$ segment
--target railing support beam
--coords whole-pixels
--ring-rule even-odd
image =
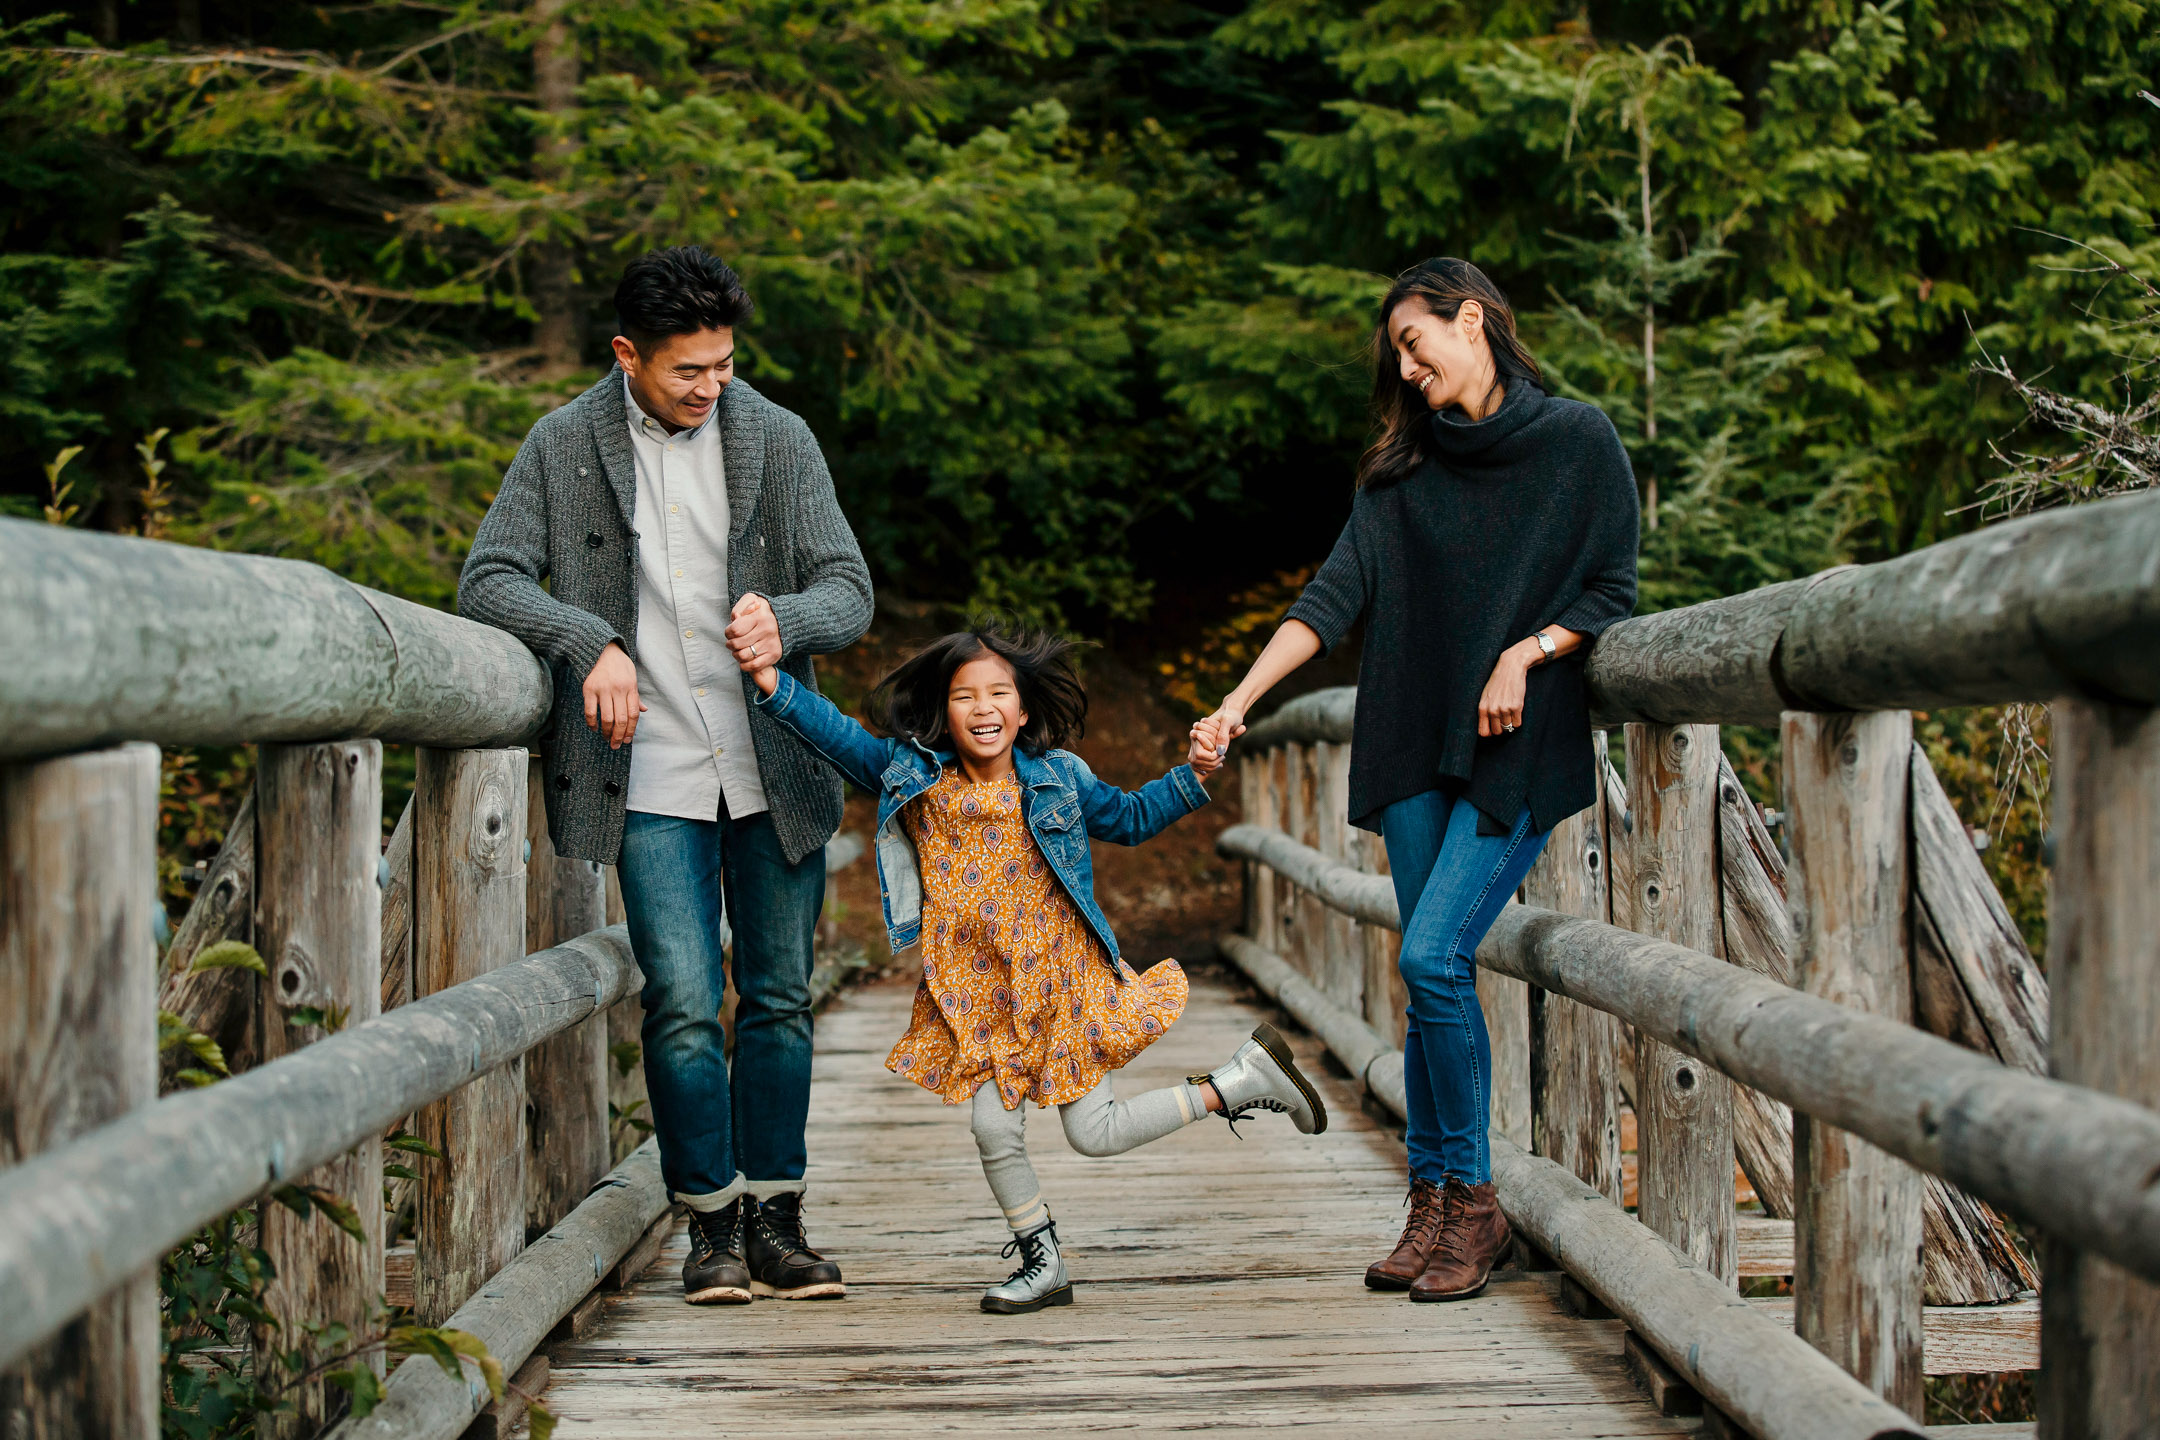
[[[155,849],[160,763],[152,745],[128,745],[32,764],[0,767],[0,985],[0,1169],[20,1164],[157,1099],[157,958],[151,907],[157,903]],[[123,1279],[0,1377],[0,1434],[68,1440],[72,1437],[151,1437],[159,1428],[158,1301],[151,1267]],[[29,1297],[2,1286],[12,1309]]]
[[[1884,711],[1857,715],[1786,714],[1781,737],[1792,852],[1788,884],[1800,946],[1799,987],[1810,994],[1905,1024],[1911,1020],[1910,712]],[[1916,1416],[1923,1413],[1921,1244],[1923,1183],[1919,1171],[1885,1151],[1803,1113],[1795,1121],[1796,1330],[1881,1396]]]
[[[375,740],[262,746],[255,785],[257,941],[269,972],[256,1008],[256,1054],[264,1064],[380,1014],[382,900],[378,877],[382,815],[382,746]],[[352,1208],[365,1238],[357,1241],[320,1213],[304,1217],[280,1204],[261,1205],[260,1243],[277,1271],[263,1298],[278,1325],[256,1327],[256,1361],[266,1380],[281,1385],[291,1377],[273,1362],[277,1351],[297,1352],[311,1367],[319,1357],[306,1345],[304,1323],[338,1322],[363,1335],[384,1290],[382,1145],[374,1137],[301,1177],[301,1184],[324,1189]],[[317,1379],[292,1391],[293,1409],[259,1418],[258,1431],[265,1439],[312,1436],[343,1404],[343,1394]]]
[[[2050,1057],[2053,1076],[2160,1110],[2160,712],[2065,700],[2053,708],[2054,864],[2049,933]],[[2120,1440],[2150,1435],[2160,1402],[2160,1287],[2050,1235],[2043,1242],[2042,1359],[2038,1393],[2042,1440]]]

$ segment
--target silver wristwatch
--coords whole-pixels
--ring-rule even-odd
[[[1556,644],[1545,631],[1541,630],[1532,635],[1542,652],[1544,661],[1549,661],[1556,657]]]

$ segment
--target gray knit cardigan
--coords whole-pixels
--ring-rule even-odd
[[[550,667],[556,698],[542,742],[548,826],[559,854],[612,864],[620,852],[632,745],[614,750],[585,722],[582,683],[610,641],[636,658],[637,570],[634,463],[620,369],[612,369],[597,385],[536,423],[516,457],[476,534],[458,586],[459,613],[510,632]],[[837,502],[827,466],[808,425],[737,379],[723,391],[718,410],[730,519],[727,563],[730,604],[749,591],[766,595],[778,620],[785,669],[804,685],[816,686],[810,655],[842,649],[866,631],[873,611],[869,571]],[[792,863],[822,846],[839,827],[844,791],[838,774],[753,704],[751,681],[742,682],[759,769],[781,845]]]

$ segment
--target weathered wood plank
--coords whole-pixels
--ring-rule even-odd
[[[206,1222],[257,1197],[265,1187],[326,1162],[420,1107],[513,1060],[539,1041],[636,992],[640,981],[624,931],[614,928],[569,942],[320,1041],[273,1064],[206,1088],[177,1092],[58,1149],[0,1171],[0,1290],[12,1303],[0,1307],[0,1366],[7,1366],[125,1278],[145,1268]]]
[[[61,1146],[156,1101],[157,961],[150,907],[157,903],[155,851],[160,762],[153,746],[128,745],[34,764],[0,766],[0,1168],[0,1175],[22,1175]],[[152,1257],[102,1256],[96,1305],[70,1304],[23,1343],[60,1332],[25,1358],[20,1344],[0,1354],[0,1433],[56,1440],[72,1437],[153,1437],[159,1426],[159,1335]],[[0,1283],[0,1316],[34,1305],[59,1277],[26,1274]],[[0,1203],[0,1238],[18,1227],[17,1211]]]
[[[1705,954],[1720,948],[1716,791],[1720,756],[1716,726],[1629,726],[1627,730],[1627,770],[1633,868],[1631,888],[1614,894],[1615,913],[1633,931],[1657,936]],[[1733,1229],[1733,1122],[1731,1081],[1692,1056],[1638,1033],[1635,1055],[1639,1217],[1646,1226],[1728,1283],[1737,1276]]]
[[[1934,1033],[1962,1041],[2030,1074],[2047,1073],[2048,987],[1922,748],[1916,743],[1912,752],[1913,842],[1914,886],[1927,940],[1915,968],[1921,1022]]]
[[[608,1020],[598,1015],[538,1045],[524,1058],[527,1107],[527,1236],[538,1236],[573,1208],[610,1167],[608,1109]],[[526,824],[531,850],[526,879],[525,950],[536,951],[603,927],[606,888],[596,863],[557,856],[547,829],[541,764],[536,758],[529,766]]]
[[[1640,1402],[1622,1368],[1618,1326],[1559,1316],[1545,1280],[1505,1269],[1476,1301],[1411,1309],[1364,1291],[1357,1276],[1401,1226],[1400,1142],[1360,1112],[1353,1086],[1323,1071],[1306,1036],[1290,1037],[1331,1109],[1328,1133],[1304,1138],[1282,1123],[1235,1139],[1213,1122],[1105,1162],[1077,1156],[1045,1131],[1031,1149],[1073,1264],[1078,1303],[1040,1317],[984,1317],[975,1306],[982,1286],[1010,1269],[995,1257],[1002,1236],[961,1114],[911,1092],[872,1061],[905,1022],[909,985],[850,990],[820,1021],[820,1104],[811,1116],[811,1234],[850,1267],[847,1304],[749,1310],[716,1333],[713,1315],[679,1303],[681,1239],[585,1342],[556,1348],[549,1400],[568,1438],[694,1433],[720,1402],[738,1428],[818,1437],[935,1429],[942,1433],[1076,1432],[1205,1429],[1367,1431],[1450,1437],[1672,1435],[1688,1429]],[[1174,1080],[1236,1044],[1257,1017],[1201,974],[1180,1025],[1116,1078],[1122,1095]]]
[[[2116,707],[2081,700],[2059,702],[2053,712],[2054,863],[2049,927],[2050,1062],[2057,1078],[2160,1110],[2160,711]],[[2119,1440],[2150,1435],[2160,1398],[2160,1268],[2132,1276],[2100,1256],[2075,1249],[2077,1237],[2052,1216],[2038,1215],[2043,1227],[2043,1349],[2047,1360],[2037,1385],[2042,1436],[2050,1440]],[[2160,1188],[2148,1182],[2145,1207],[2160,1210]],[[2056,1176],[2063,1189],[2079,1188],[2065,1175]]]
[[[130,739],[186,746],[367,737],[434,745],[502,745],[533,734],[550,710],[552,686],[545,669],[527,648],[501,631],[357,586],[314,564],[7,520],[0,527],[0,668],[0,756],[21,757]]]
[[[485,1286],[445,1319],[448,1326],[478,1336],[507,1371],[521,1367],[560,1319],[594,1290],[603,1276],[635,1246],[668,1203],[660,1173],[656,1142],[646,1142],[538,1243],[509,1259]],[[414,1356],[399,1365],[386,1385],[382,1403],[365,1419],[346,1421],[330,1433],[335,1440],[456,1440],[481,1410],[486,1390],[449,1377],[429,1356]]]
[[[1609,1059],[1621,1045],[1617,1024],[1610,1016],[1539,988],[1529,987],[1534,1152],[1552,1160],[1616,1203],[1620,1198],[1621,1177],[1617,1073]],[[1611,905],[1605,838],[1606,808],[1601,798],[1591,809],[1556,824],[1524,887],[1527,904],[1606,921]],[[1592,740],[1601,755],[1604,738],[1601,733]]]
[[[382,896],[377,881],[382,805],[382,746],[377,740],[261,746],[255,783],[258,868],[257,935],[269,975],[257,1012],[257,1052],[266,1064],[380,1013]],[[319,1187],[353,1208],[365,1238],[357,1241],[321,1214],[304,1218],[280,1204],[262,1205],[258,1241],[276,1269],[262,1300],[274,1324],[255,1327],[258,1373],[273,1386],[285,1384],[291,1376],[271,1356],[296,1353],[310,1368],[323,1359],[306,1340],[307,1324],[341,1322],[354,1334],[365,1334],[385,1288],[382,1147],[371,1135],[352,1150],[299,1177],[301,1185]],[[346,1393],[317,1379],[287,1391],[293,1408],[257,1419],[259,1436],[308,1437],[346,1408]],[[304,1007],[321,1019],[296,1018]]]
[[[420,749],[414,801],[415,935],[415,993],[434,996],[518,960],[525,924],[524,826],[527,755],[522,749],[449,751]],[[422,1170],[419,1194],[415,1291],[422,1323],[440,1324],[523,1247],[526,1203],[522,1059],[481,1074],[456,1093],[425,1107],[418,1117],[417,1134],[447,1158]]]
[[[1928,1306],[1923,1310],[1924,1368],[1927,1375],[1995,1373],[2040,1369],[2041,1363],[2041,1304],[2036,1298],[1992,1306]],[[1750,1300],[1751,1307],[1785,1327],[1793,1326],[1794,1300],[1784,1297]]]
[[[1785,862],[1727,764],[1720,777],[1723,907],[1728,959],[1759,974],[1793,984],[1797,945],[1786,906]],[[2036,1286],[2038,1280],[1991,1210],[1972,1197],[1930,1176],[1923,1199],[1923,1285],[1927,1305],[1995,1304]],[[1793,1210],[1792,1113],[1784,1104],[1742,1085],[1735,1090],[1735,1145],[1741,1163],[1769,1214],[1788,1217]],[[1934,774],[1915,745],[1915,894],[1914,924],[1916,1009],[1923,1028],[1969,1044],[1970,1040],[1930,1022],[1926,1001],[1931,973],[1964,995],[1950,962],[1931,968],[1924,956],[1934,932],[1925,909],[1927,832],[1922,828],[1921,771],[1932,786]],[[1973,854],[1953,820],[1951,827],[1968,863]],[[1970,873],[1957,868],[1960,886],[1970,882]],[[1975,1020],[1974,1031],[1986,1051],[1985,1036]],[[1993,895],[1983,870],[1978,881]]]
[[[1512,906],[1503,912],[1479,950],[1479,962],[1633,1020],[1670,1044],[1688,1049],[1730,1076],[1809,1112],[2026,1219],[2110,1256],[2140,1274],[2160,1277],[2160,1201],[2147,1182],[2160,1168],[2160,1114],[2090,1089],[2026,1075],[1918,1030],[1758,978],[1718,960],[1591,921]]]
[[[1479,951],[1478,962],[1647,1027],[1661,1040],[1694,1053],[1738,1081],[1855,1133],[1986,1201],[2109,1256],[2140,1274],[2160,1278],[2160,1200],[2147,1183],[2160,1169],[2160,1119],[2149,1108],[2010,1070],[1953,1043],[1813,997],[1696,952],[1593,921],[1525,906],[1505,908]],[[1337,867],[1281,836],[1233,825],[1217,839],[1220,853],[1292,867],[1376,926],[1393,923],[1392,897],[1371,888],[1375,878]]]
[[[164,957],[157,1006],[175,1015],[219,1044],[229,1069],[236,1072],[252,1066],[253,1016],[257,977],[246,969],[220,968],[192,973],[189,967],[203,950],[224,940],[252,941],[255,873],[254,797],[251,790],[241,799],[223,841]],[[178,1085],[177,1071],[196,1065],[192,1054],[177,1050],[161,1062],[161,1092]]]
[[[1860,711],[2045,700],[2083,691],[2150,706],[2160,697],[2160,497],[2138,495],[1997,525],[1878,564],[1843,568],[1739,596],[1622,621],[1604,634],[1586,664],[1593,714],[1601,724],[1621,721],[1775,723],[1781,708]]]
[[[1784,862],[1753,804],[1748,800],[1728,760],[1720,754],[1718,785],[1720,919],[1724,944],[1721,956],[1730,962],[1788,984],[1793,983],[1796,947],[1786,903]],[[1766,1211],[1773,1216],[1789,1217],[1793,1211],[1792,1120],[1790,1108],[1745,1086],[1735,1086],[1733,1099],[1734,1153]]]
[[[1790,895],[1800,950],[1800,988],[1812,995],[1901,1023],[1911,1018],[1909,802],[1912,740],[1910,713],[1887,711],[1855,716],[1787,713],[1782,730],[1784,785],[1791,845]],[[1797,1332],[1890,1402],[1916,1416],[1923,1414],[1921,1308],[1922,1180],[1905,1161],[1803,1113],[1794,1126]]]
[[[641,1032],[643,1013],[637,988],[607,1011],[607,1038],[610,1056],[608,1094],[611,1130],[610,1163],[618,1163],[637,1147],[643,1133],[629,1121],[633,1117],[650,1121],[646,1111],[649,1101],[643,1065]],[[625,924],[625,917],[619,879],[613,865],[604,866],[604,919],[609,928]]]
[[[382,853],[383,869],[386,878],[381,897],[381,1009],[388,1011],[413,1000],[413,885],[412,838],[413,804],[409,797]]]

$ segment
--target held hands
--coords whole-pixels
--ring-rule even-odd
[[[582,691],[587,725],[603,734],[612,750],[632,741],[640,714],[647,708],[639,699],[636,667],[619,644],[610,642],[583,682]]]
[[[743,596],[733,607],[725,639],[741,670],[750,674],[761,693],[770,697],[777,685],[775,668],[781,657],[781,644],[777,621],[765,597],[752,593]]]
[[[1194,724],[1190,731],[1187,763],[1198,777],[1204,780],[1222,767],[1228,742],[1216,717],[1211,716]]]

